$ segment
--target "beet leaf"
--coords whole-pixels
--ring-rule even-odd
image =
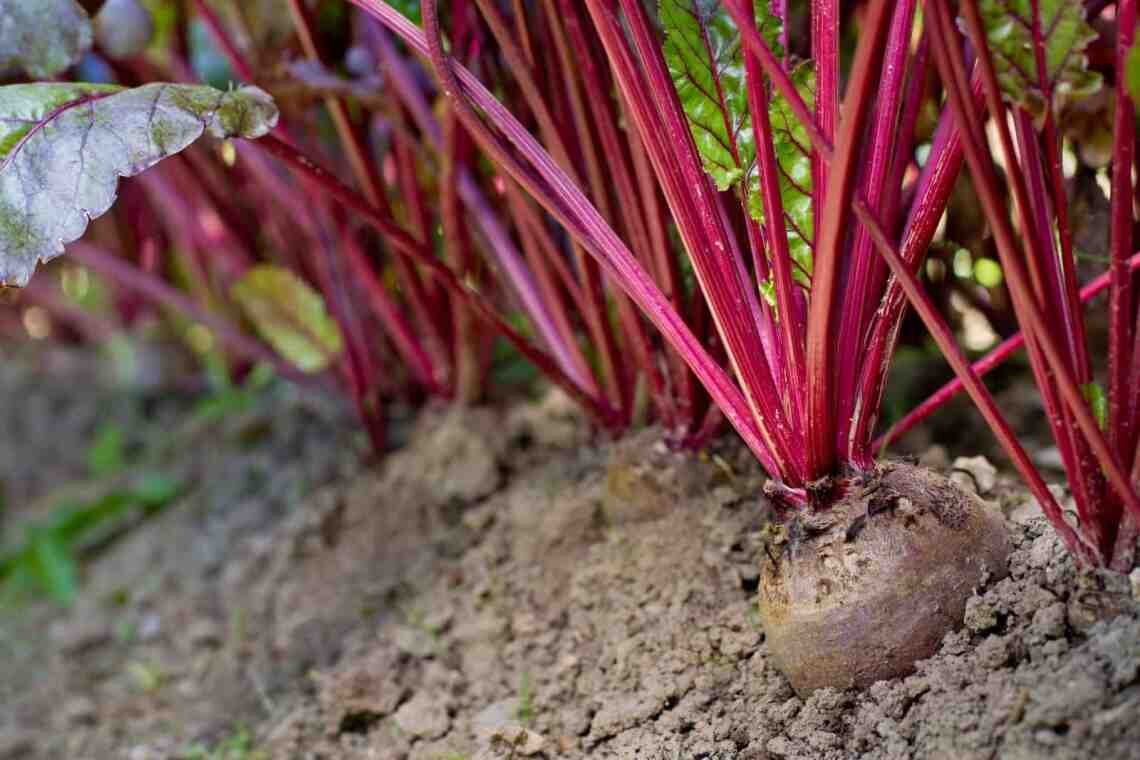
[[[1096,92],[1101,86],[1101,75],[1089,70],[1085,49],[1098,35],[1085,18],[1084,3],[1078,0],[983,0],[979,5],[996,71],[1005,96],[1039,119],[1043,116],[1047,104],[1059,95],[1082,97]]]
[[[779,92],[773,93],[769,110],[773,136],[773,144],[779,172],[779,186],[788,237],[789,252],[796,266],[793,274],[800,285],[809,285],[812,266],[814,233],[813,226],[811,142],[807,130],[792,112],[787,100]],[[807,61],[797,66],[791,73],[792,80],[808,107],[814,107],[814,67]],[[763,222],[764,216],[758,169],[750,177],[749,211],[754,218]]]
[[[299,277],[289,270],[274,265],[259,265],[248,270],[232,288],[231,293],[259,334],[285,358],[302,371],[310,373],[324,371],[342,352],[343,343],[339,327],[327,311],[323,298]]]
[[[719,0],[661,0],[660,17],[665,30],[664,56],[706,170],[722,192],[736,185],[754,169],[755,147],[744,84],[744,64],[739,34],[732,19]],[[766,12],[766,3],[756,3],[761,32],[770,46],[779,45],[780,21]]]
[[[277,110],[268,94],[249,86],[225,93],[209,87],[155,83],[132,89],[88,84],[45,84],[13,85],[0,88],[0,283],[24,286],[38,262],[46,262],[62,253],[64,245],[81,237],[89,221],[105,213],[115,201],[118,177],[131,177],[189,146],[206,132],[214,136],[256,138],[267,134],[277,122]]]

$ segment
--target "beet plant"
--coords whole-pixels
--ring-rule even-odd
[[[392,398],[473,401],[496,391],[492,370],[504,342],[577,400],[601,428],[617,434],[635,422],[660,420],[676,441],[695,447],[715,433],[723,418],[674,351],[654,341],[633,305],[604,281],[596,262],[552,227],[541,211],[515,184],[479,167],[480,155],[452,114],[431,109],[437,94],[418,63],[377,23],[356,24],[342,61],[352,78],[338,72],[307,3],[289,3],[284,25],[295,35],[301,58],[271,65],[275,50],[242,49],[229,23],[208,2],[195,2],[189,15],[178,14],[167,44],[123,59],[95,33],[93,56],[110,61],[117,84],[141,85],[152,79],[192,80],[202,67],[192,40],[206,36],[234,77],[280,94],[282,117],[273,134],[252,145],[231,142],[225,162],[214,148],[189,150],[122,188],[126,197],[114,224],[136,231],[137,239],[96,232],[71,250],[77,261],[107,277],[128,306],[138,298],[188,317],[220,337],[236,363],[276,358],[279,372],[324,384],[332,374],[353,401],[378,447],[384,446],[383,407]],[[615,113],[588,113],[581,98],[566,104],[581,129],[571,134],[551,134],[563,156],[586,156],[591,198],[651,252],[656,274],[678,308],[696,315],[700,339],[709,337],[701,303],[680,286],[679,262],[670,249],[667,215],[643,151],[620,127]],[[65,305],[49,285],[33,282],[24,299],[44,306],[86,335],[108,331]],[[472,60],[507,79],[471,4],[466,28],[457,32]],[[56,51],[56,73],[80,56],[93,39],[80,27],[67,47],[55,35],[29,42],[28,58],[46,48]],[[573,30],[558,29],[560,70],[572,73],[575,49],[592,41]],[[105,3],[93,21],[97,33],[106,14],[134,14],[121,3]],[[530,91],[510,91],[523,107],[542,102]],[[595,138],[621,159],[603,167]],[[309,291],[320,293],[323,309],[294,309],[291,305],[316,303]],[[270,347],[243,334],[246,321]],[[609,88],[604,69],[588,85]],[[183,291],[169,286],[185,270]],[[332,123],[332,140],[322,128],[321,117]],[[312,158],[334,154],[323,168]],[[107,251],[118,244],[127,262]],[[555,118],[545,112],[538,121],[551,126]],[[607,169],[618,186],[612,199]],[[226,181],[241,189],[226,197]],[[25,5],[11,2],[13,19]],[[259,226],[240,224],[256,216]]]
[[[1,280],[19,285],[111,205],[117,181],[187,147],[205,131],[236,141],[237,167],[221,176],[242,181],[276,251],[270,256],[219,196],[218,166],[191,150],[159,167],[140,206],[164,215],[159,240],[179,242],[205,281],[221,280],[227,297],[296,373],[335,369],[379,444],[386,369],[397,363],[411,386],[446,399],[472,400],[486,384],[490,332],[503,337],[613,434],[641,420],[659,420],[679,445],[699,446],[726,418],[771,477],[765,492],[780,513],[761,578],[760,605],[771,653],[798,691],[863,685],[907,672],[958,624],[972,589],[1004,572],[1008,543],[1003,520],[949,480],[915,465],[876,458],[884,440],[875,438],[888,372],[908,302],[914,306],[1067,546],[1086,563],[1124,566],[1135,541],[1137,420],[1131,278],[1133,119],[1118,77],[1114,164],[1110,361],[1107,394],[1094,382],[1084,338],[1061,168],[1056,102],[1087,95],[1101,86],[1084,53],[1092,38],[1079,1],[961,3],[926,2],[870,0],[845,16],[838,0],[804,2],[811,32],[801,39],[791,31],[797,4],[771,0],[549,0],[531,3],[421,0],[418,9],[362,0],[345,68],[364,72],[353,80],[327,70],[327,46],[302,0],[289,0],[289,17],[304,60],[292,62],[290,83],[310,93],[335,139],[322,139],[311,109],[281,110],[255,85],[274,86],[205,1],[195,2],[196,16],[245,86],[225,92],[193,83],[187,52],[174,43],[161,67],[135,59],[138,40],[96,39],[126,85],[20,84],[0,88]],[[973,368],[917,277],[966,160],[994,234],[1037,379],[1074,489],[1081,524],[1071,525],[977,376],[1012,351],[1014,340]],[[165,281],[142,256],[132,265],[82,242],[72,248],[81,259],[124,285],[233,333],[229,323]],[[93,43],[83,12],[60,0],[77,24],[13,42],[11,64],[33,77],[57,75]],[[996,129],[1015,211],[1011,217],[989,156],[982,107]],[[1114,71],[1122,72],[1136,12],[1121,1]],[[932,95],[940,107],[927,151],[919,124]],[[0,0],[0,19],[26,17],[28,2]],[[234,342],[261,357],[267,348],[238,331]],[[841,39],[858,38],[849,65],[841,66]],[[188,222],[212,213],[207,231]]]
[[[384,447],[383,405],[394,396],[476,399],[486,391],[495,335],[499,335],[582,403],[603,428],[619,429],[632,418],[633,386],[616,359],[597,380],[571,325],[571,299],[599,318],[591,322],[603,358],[617,356],[597,275],[579,287],[558,282],[564,271],[527,265],[555,244],[538,214],[519,196],[504,216],[492,213],[493,180],[473,173],[464,137],[432,112],[418,73],[391,42],[362,33],[351,51],[370,61],[381,59],[398,95],[379,99],[373,85],[353,84],[322,66],[309,11],[302,3],[291,4],[288,16],[307,60],[291,62],[288,85],[266,66],[254,66],[209,3],[195,3],[193,17],[178,14],[167,45],[139,53],[155,24],[136,2],[105,2],[91,21],[71,0],[59,5],[60,25],[42,30],[25,22],[34,4],[13,1],[0,4],[13,70],[31,76],[63,73],[82,56],[88,71],[91,57],[112,69],[114,85],[19,84],[6,88],[13,122],[32,136],[26,141],[14,129],[4,166],[12,205],[22,207],[29,184],[19,164],[30,161],[59,186],[40,206],[47,226],[72,218],[69,229],[47,227],[6,244],[0,281],[22,286],[36,263],[49,261],[82,232],[83,222],[108,210],[120,176],[131,176],[155,161],[110,167],[97,176],[99,199],[68,196],[90,191],[69,179],[99,165],[99,144],[85,141],[92,125],[101,126],[130,153],[150,150],[153,159],[178,155],[122,189],[126,197],[114,225],[131,233],[106,235],[102,228],[70,250],[79,263],[108,278],[125,308],[140,299],[207,328],[224,344],[233,362],[268,361],[291,378],[324,384],[333,374],[353,401],[378,448]],[[228,158],[219,161],[217,148],[186,149],[188,140],[163,142],[161,132],[124,131],[131,119],[162,119],[167,109],[137,108],[114,119],[87,110],[86,92],[139,100],[156,91],[243,102],[254,94],[272,115],[257,132],[209,129],[217,137],[261,137],[276,125],[264,152],[230,142]],[[228,92],[183,83],[195,74],[194,30],[209,39],[235,76],[286,91],[290,108],[279,125],[276,105],[251,85]],[[298,146],[317,153],[328,148],[315,123],[321,110],[331,117],[344,162],[360,191],[353,191],[311,161]],[[49,284],[33,283],[24,296],[85,334],[103,335],[110,329],[68,305]],[[347,115],[347,94],[377,103],[363,124]],[[503,314],[494,301],[500,288],[513,296],[512,312]],[[19,112],[24,100],[43,101],[38,111]],[[448,265],[436,255],[442,226]],[[343,206],[363,210],[358,219],[346,217]],[[496,281],[476,251],[495,266]],[[240,322],[247,322],[262,340],[247,334]],[[122,259],[107,250],[117,245],[125,249]],[[146,83],[155,78],[170,78],[172,85]]]
[[[1039,497],[1044,511],[1072,553],[1090,564],[1128,571],[1134,563],[1140,508],[1136,487],[1140,472],[1136,441],[1138,368],[1135,356],[1136,315],[1132,282],[1136,117],[1125,74],[1135,34],[1137,6],[1129,0],[1116,3],[1113,48],[1115,105],[1112,134],[1109,295],[1107,389],[1095,380],[1077,282],[1077,259],[1062,171],[1061,139],[1057,116],[1059,103],[1100,87],[1099,75],[1087,69],[1086,47],[1098,37],[1077,3],[1005,4],[961,0],[957,27],[947,3],[931,2],[927,15],[938,69],[960,130],[969,169],[996,243],[1048,421],[1071,485],[1077,518],[1068,520],[1054,499]],[[967,63],[959,51],[968,40],[984,95],[984,109],[969,93]],[[997,138],[993,157],[982,127],[988,119]],[[1000,187],[994,156],[1002,159],[1009,199]],[[884,256],[892,257],[889,241],[883,240]],[[977,378],[966,376],[967,386],[976,385]]]
[[[915,145],[914,131],[929,58],[929,43],[911,48],[916,3],[872,3],[866,8],[842,107],[840,101],[838,6],[813,2],[813,61],[796,62],[785,49],[786,9],[731,2],[662,2],[655,17],[640,2],[560,4],[559,22],[596,34],[590,65],[610,70],[615,88],[588,92],[594,111],[621,112],[649,158],[735,380],[690,329],[651,274],[571,176],[573,167],[558,159],[467,70],[448,54],[435,1],[422,2],[423,32],[382,1],[357,0],[414,51],[428,57],[459,119],[484,152],[543,206],[639,307],[684,359],[772,477],[768,493],[786,512],[785,534],[774,548],[762,580],[761,608],[772,652],[797,689],[868,683],[909,670],[915,660],[932,652],[946,630],[960,621],[966,599],[981,579],[1002,572],[1007,546],[1003,523],[945,479],[905,464],[874,462],[870,446],[887,367],[905,300],[850,208],[856,197],[901,230],[908,272],[921,262],[962,161],[961,143],[949,113],[944,114],[929,158],[904,204],[903,183]]]
[[[773,478],[768,494],[789,512],[782,544],[770,556],[761,584],[761,607],[772,653],[798,689],[868,683],[907,671],[960,621],[966,598],[981,580],[1003,572],[1007,544],[1002,521],[946,480],[915,467],[873,460],[873,435],[887,368],[907,298],[913,302],[1057,529],[1072,538],[1056,503],[915,278],[965,154],[973,162],[982,151],[976,114],[962,132],[963,110],[994,90],[983,63],[972,85],[959,44],[944,37],[947,7],[931,5],[914,45],[916,3],[867,3],[859,23],[858,43],[840,105],[838,5],[812,2],[812,60],[798,63],[786,52],[786,6],[734,2],[662,2],[655,17],[639,2],[586,1],[585,10],[565,2],[559,9],[567,24],[593,25],[615,80],[618,101],[649,155],[737,383],[730,381],[693,337],[631,250],[582,194],[565,170],[481,84],[448,55],[435,1],[422,2],[423,34],[380,1],[356,0],[432,62],[442,85],[475,140],[593,255],[679,351]],[[1022,128],[1026,140],[1049,142],[1055,198],[1060,155],[1052,109],[1057,92],[1076,98],[1099,86],[1082,53],[1089,41],[1080,4],[1055,3],[1045,37],[1038,7],[1018,8],[1012,21],[997,4],[988,10],[988,44],[1005,46],[1007,80],[1026,79],[1024,52],[1035,47],[1044,73],[1019,85],[1029,92]],[[1098,459],[1083,458],[1089,474],[1104,469],[1119,501],[1131,507],[1136,498],[1095,428],[1095,391],[1067,375],[1049,334],[1027,341],[1050,348],[1037,365],[1058,375],[1071,431],[1079,428]],[[952,107],[943,108],[929,155],[914,179],[915,123],[934,56]],[[1060,286],[1037,297],[1073,314],[1079,309],[1071,248],[1067,266],[1052,265]],[[1022,286],[1017,260],[1002,254],[1013,282]],[[1069,546],[1085,561],[1104,561],[1070,540]],[[951,80],[947,60],[957,62],[959,77]],[[1116,252],[1116,268],[1126,274],[1123,252]],[[1039,31],[1026,42],[1022,28]]]
[[[1110,270],[1079,289],[1076,275],[1078,260],[1064,183],[1058,110],[1065,101],[1099,86],[1098,74],[1087,69],[1086,48],[1099,39],[1079,4],[1018,5],[1007,8],[972,0],[962,0],[956,25],[948,5],[932,3],[928,18],[940,75],[948,92],[949,105],[961,130],[970,172],[995,240],[1022,332],[1002,343],[987,359],[970,367],[958,356],[955,368],[959,376],[896,425],[888,435],[899,436],[963,387],[980,399],[979,377],[1015,350],[1026,346],[1048,422],[1072,489],[1075,514],[1066,514],[1020,451],[1002,441],[1036,495],[1046,515],[1071,552],[1087,564],[1127,571],[1135,565],[1139,515],[1136,487],[1140,474],[1136,435],[1136,311],[1133,292],[1136,110],[1126,74],[1135,51],[1136,3],[1124,1],[1115,6],[1111,51],[1115,108],[1111,127],[1112,143],[1110,223],[1105,233],[1110,255]],[[1108,354],[1098,383],[1080,303],[1108,289]],[[941,345],[951,346],[951,337],[912,282],[913,298]],[[960,54],[967,42],[975,53],[975,77],[981,84],[985,104],[967,94],[967,61]],[[1001,188],[994,158],[1000,157],[1008,194]],[[878,241],[888,260],[896,255],[890,240]],[[996,136],[991,142],[980,128],[988,121]],[[996,420],[996,411],[983,403],[983,412]]]

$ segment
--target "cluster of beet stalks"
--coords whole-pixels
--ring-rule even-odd
[[[265,360],[267,351],[218,311],[203,308],[272,247],[274,258],[317,285],[344,335],[347,350],[334,371],[381,446],[384,401],[403,394],[473,401],[487,394],[497,339],[504,339],[614,434],[649,419],[662,423],[678,443],[699,446],[727,419],[774,479],[782,503],[823,509],[831,498],[815,484],[870,468],[888,440],[874,437],[890,363],[908,302],[916,309],[959,377],[893,429],[897,436],[965,387],[1073,553],[1091,564],[1130,562],[1140,510],[1134,484],[1140,476],[1136,303],[1131,293],[1135,116],[1122,76],[1116,76],[1110,272],[1079,290],[1060,160],[1061,141],[1051,108],[1041,129],[1023,109],[1003,102],[976,0],[927,0],[916,36],[917,0],[869,0],[844,17],[839,0],[810,0],[810,45],[789,41],[788,3],[772,0],[769,11],[782,22],[781,49],[775,53],[758,29],[753,0],[687,0],[696,19],[726,12],[738,31],[764,220],[785,219],[769,104],[779,96],[807,131],[812,172],[812,264],[808,283],[797,277],[785,225],[757,222],[735,193],[718,191],[705,168],[663,52],[662,31],[642,0],[540,0],[535,3],[453,0],[443,30],[437,0],[421,0],[422,29],[382,0],[349,0],[361,9],[352,33],[383,83],[375,101],[357,102],[335,89],[317,93],[337,139],[335,170],[320,168],[315,109],[288,109],[274,135],[237,148],[238,164],[224,173],[208,152],[194,148],[124,190],[133,266],[88,242],[73,247],[78,259],[127,290],[190,314],[246,359]],[[917,278],[965,161],[993,233],[1022,332],[972,367]],[[1024,344],[1073,490],[1079,525],[1071,526],[978,378]],[[1085,342],[1081,303],[1107,287],[1111,296],[1106,427],[1088,401],[1094,375]],[[241,50],[204,0],[193,7],[240,79],[274,89],[265,67]],[[193,78],[184,50],[175,44],[165,71],[143,61],[118,66],[124,83]],[[304,2],[288,0],[301,52],[314,65],[328,63]],[[1113,70],[1119,74],[1133,38],[1135,1],[1119,0]],[[920,117],[937,86],[945,96],[927,157],[917,162]],[[797,57],[811,58],[815,103],[807,104],[789,75]],[[840,69],[842,19],[859,27],[850,70]],[[176,246],[188,294],[167,284],[174,277],[157,252]],[[996,132],[1009,192],[1000,187],[984,126],[988,120]],[[50,304],[53,293],[30,293]]]

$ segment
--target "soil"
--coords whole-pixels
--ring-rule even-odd
[[[179,500],[87,561],[80,600],[68,610],[42,602],[0,613],[0,758],[235,758],[485,760],[492,758],[1089,758],[1135,758],[1140,741],[1140,579],[1077,569],[1018,482],[978,461],[961,463],[950,476],[1006,516],[1014,546],[1006,578],[978,588],[967,604],[964,625],[910,676],[877,683],[862,692],[824,689],[800,700],[770,662],[755,603],[769,511],[759,496],[764,478],[739,444],[725,439],[699,455],[671,453],[659,431],[648,429],[616,443],[594,442],[572,408],[557,395],[512,409],[428,410],[408,422],[405,446],[373,463],[348,412],[333,403],[277,387],[244,413],[206,427],[193,419],[187,400],[122,398],[83,369],[46,373],[18,356],[0,361],[0,405],[9,507],[3,523],[8,537],[58,498],[58,484],[84,473],[69,441],[87,440],[95,419],[115,411],[138,423],[141,450],[159,437],[176,443],[160,462],[189,483]],[[949,472],[949,456],[934,449],[930,463]]]

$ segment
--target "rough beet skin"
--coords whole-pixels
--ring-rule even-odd
[[[984,580],[1004,577],[1010,544],[1002,516],[939,474],[910,464],[888,463],[860,484],[852,485],[830,508],[798,515],[786,527],[786,535],[770,551],[761,573],[760,611],[771,655],[798,694],[804,695],[822,687],[863,688],[879,680],[912,673],[915,662],[934,654],[944,634],[961,626],[967,599]]]

